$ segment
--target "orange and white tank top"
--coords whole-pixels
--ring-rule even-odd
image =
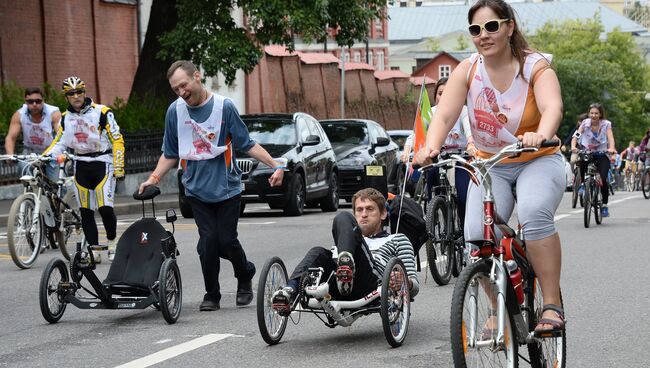
[[[179,146],[179,158],[187,160],[206,160],[214,158],[220,155],[227,150],[228,146],[218,146],[221,131],[223,108],[226,97],[218,95],[213,93],[211,98],[213,102],[212,112],[206,121],[199,123],[193,120],[190,116],[186,102],[180,97],[176,100],[177,127]]]
[[[540,60],[545,59],[550,63],[553,56],[549,54],[531,53],[526,57],[523,69],[523,76],[520,74],[515,77],[508,89],[502,93],[494,87],[485,69],[481,56],[476,52],[470,58],[470,69],[468,75],[468,87],[467,104],[472,134],[479,158],[487,158],[506,146],[517,141],[517,136],[524,133],[537,130],[541,117],[535,99],[532,86],[533,78],[532,72],[535,64]],[[526,161],[539,156],[557,151],[556,146],[539,150],[538,152],[523,154],[518,158],[505,160],[505,162],[513,162]]]

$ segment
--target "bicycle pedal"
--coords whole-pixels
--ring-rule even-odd
[[[87,249],[94,251],[107,251],[108,249],[108,245],[92,245],[87,247],[89,248]]]

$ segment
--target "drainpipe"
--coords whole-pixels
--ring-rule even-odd
[[[95,8],[95,0],[90,0],[91,4],[92,31],[93,35],[93,43],[94,65],[94,69],[96,88],[96,102],[102,102],[101,98],[100,89],[99,70],[98,66],[97,45],[96,19]]]
[[[44,82],[48,82],[47,58],[46,37],[46,27],[45,23],[46,19],[45,16],[44,1],[40,0],[39,3],[40,7],[42,40],[43,66],[43,74]]]
[[[142,2],[143,1],[139,0],[136,9],[137,29],[137,33],[138,55],[138,61],[139,61],[141,53],[142,45],[142,26],[140,16],[141,18],[141,6]]]

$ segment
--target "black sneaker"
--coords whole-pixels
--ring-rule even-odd
[[[353,287],[353,282],[354,272],[355,268],[354,261],[352,254],[348,252],[340,252],[338,258],[338,267],[336,271],[337,284],[339,292],[341,296],[345,296],[350,295]]]
[[[245,306],[251,303],[253,299],[252,280],[242,281],[238,280],[238,283],[236,297],[236,306]]]
[[[291,306],[295,298],[295,290],[291,287],[288,286],[276,291],[272,296],[271,300],[272,304],[272,308],[278,312],[282,316],[288,316],[291,312]]]

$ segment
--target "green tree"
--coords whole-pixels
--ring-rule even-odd
[[[649,69],[638,52],[637,47],[631,35],[615,30],[606,35],[606,39],[600,39],[605,29],[597,16],[596,19],[579,21],[573,20],[557,23],[549,23],[540,28],[534,37],[530,37],[531,46],[543,52],[553,54],[553,65],[561,84],[564,107],[564,118],[558,134],[564,138],[575,124],[578,115],[587,111],[590,104],[596,102],[602,103],[605,109],[606,117],[613,122],[613,129],[619,151],[629,139],[638,140],[647,126],[649,105],[644,99],[645,91],[650,91],[650,86],[648,82]]]
[[[457,44],[455,49],[459,51],[463,51],[468,49],[469,45],[469,43],[467,39],[463,34],[459,34],[459,35],[457,38]]]
[[[161,49],[158,55],[162,58],[189,59],[202,66],[207,76],[214,76],[221,72],[225,77],[226,83],[230,84],[234,81],[236,70],[242,70],[247,73],[251,72],[263,55],[263,46],[271,44],[285,45],[289,50],[295,49],[294,36],[298,35],[306,42],[324,42],[327,38],[329,29],[337,29],[335,40],[339,46],[351,47],[355,42],[367,38],[371,20],[384,17],[385,0],[316,0],[304,1],[282,0],[176,0],[178,15],[178,21],[174,28],[160,37]],[[246,24],[242,27],[236,24],[231,13],[234,8],[240,8],[246,20]]]
[[[433,52],[437,52],[441,50],[441,44],[439,39],[437,38],[430,38],[426,40],[426,44],[428,49]]]

